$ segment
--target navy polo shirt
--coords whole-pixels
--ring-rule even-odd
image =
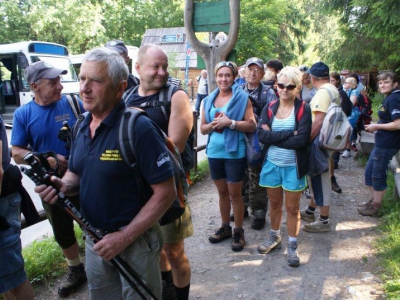
[[[378,124],[385,124],[393,122],[395,120],[400,118],[400,90],[394,91],[385,98],[378,112],[379,120]],[[375,135],[375,145],[378,147],[388,149],[400,149],[400,130],[388,131],[390,130],[378,130]]]
[[[96,228],[107,230],[113,230],[128,225],[140,210],[137,184],[132,170],[123,160],[119,152],[118,139],[119,124],[126,105],[122,101],[102,122],[91,140],[89,127],[92,117],[90,113],[82,123],[73,145],[69,162],[69,170],[80,176],[80,203],[82,215]],[[173,176],[173,169],[168,156],[164,140],[159,133],[151,120],[144,116],[139,116],[136,122],[133,138],[136,154],[136,158],[139,164],[142,175],[149,184],[160,183]]]

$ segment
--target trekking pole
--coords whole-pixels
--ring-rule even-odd
[[[38,162],[30,151],[22,158],[32,167],[29,169],[23,166],[20,167],[21,171],[29,177],[37,186],[42,184],[51,185],[56,190],[58,197],[56,204],[74,220],[78,223],[95,244],[104,237],[101,233],[97,232],[92,226],[80,213],[74,205],[50,180],[50,176],[42,166]],[[154,299],[158,299],[151,290],[141,279],[137,272],[123,259],[118,255],[111,259],[110,261],[118,271],[142,299],[147,299],[140,290],[131,277]]]

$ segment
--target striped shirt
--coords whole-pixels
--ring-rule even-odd
[[[280,167],[296,166],[295,150],[291,149],[286,149],[278,147],[274,145],[271,145],[268,150],[267,160]],[[274,118],[272,124],[271,131],[295,130],[295,120],[294,107],[290,116],[284,119],[280,119]]]

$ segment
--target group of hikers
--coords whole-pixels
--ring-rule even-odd
[[[69,271],[66,280],[58,289],[59,297],[67,297],[81,285],[88,282],[90,299],[189,299],[191,269],[183,241],[194,233],[189,204],[186,200],[179,216],[166,223],[159,222],[180,194],[175,161],[167,147],[168,138],[183,156],[187,150],[193,124],[193,112],[187,95],[168,74],[168,56],[159,45],[147,44],[140,48],[135,66],[139,79],[128,72],[129,58],[127,48],[121,40],[107,42],[104,48],[93,49],[84,56],[79,75],[80,85],[80,98],[63,95],[60,77],[67,72],[40,61],[25,68],[25,77],[34,96],[31,102],[15,110],[11,140],[13,160],[18,164],[26,164],[28,156],[43,164],[43,157],[54,172],[48,183],[35,186],[53,229],[55,239],[66,258]],[[333,151],[327,151],[325,158],[329,168],[320,174],[309,176],[309,146],[318,136],[329,105],[333,102],[342,105],[341,83],[333,83],[335,76],[324,62],[318,62],[310,67],[284,67],[280,60],[264,61],[252,56],[243,67],[243,80],[236,80],[240,71],[234,62],[221,61],[214,68],[217,87],[213,92],[202,86],[196,111],[200,118],[200,132],[208,136],[206,150],[211,177],[218,191],[221,225],[208,239],[213,244],[231,238],[231,250],[240,252],[246,245],[242,221],[250,214],[254,217],[251,226],[256,231],[264,228],[268,210],[271,227],[265,242],[257,247],[262,254],[281,248],[282,240],[280,229],[284,202],[287,216],[287,264],[295,268],[300,265],[297,237],[300,229],[300,219],[309,221],[303,228],[309,232],[330,232],[329,210],[331,201],[331,189],[339,190],[334,174]],[[11,173],[12,167],[4,123],[0,118],[3,180],[0,198],[0,258],[0,291],[6,299],[34,299],[33,290],[24,270],[20,239],[21,178]],[[380,91],[386,96],[378,114],[379,123],[365,125],[365,131],[376,132],[376,143],[365,172],[365,183],[371,191],[371,199],[358,208],[361,215],[377,215],[386,189],[386,173],[388,161],[400,148],[400,96],[397,76],[390,71],[378,76]],[[66,195],[100,239],[94,240],[90,232],[85,231],[85,266],[81,260],[72,220],[59,205],[61,195]],[[250,134],[257,135],[264,158],[251,166],[246,159],[246,140]],[[57,137],[66,120],[71,125],[71,148]],[[147,114],[138,113],[125,132],[122,128],[126,119],[137,111],[126,108],[135,106]],[[310,202],[308,207],[300,211],[300,197],[308,186]],[[124,137],[130,146],[133,165],[126,162],[126,149],[120,144]],[[206,85],[207,72],[201,72],[198,82]],[[5,182],[15,181],[16,189],[5,189]],[[120,267],[127,269],[130,276],[126,278]],[[352,95],[345,86],[345,91],[352,102]],[[183,169],[186,164],[178,159]],[[314,216],[319,206],[319,217]]]

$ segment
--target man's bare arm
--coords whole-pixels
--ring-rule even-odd
[[[172,97],[171,102],[171,112],[169,121],[168,132],[169,137],[171,138],[173,142],[178,148],[181,153],[184,151],[186,141],[192,129],[193,125],[193,113],[191,108],[189,99],[186,93],[180,90],[175,93]]]
[[[311,143],[320,132],[322,125],[324,119],[326,115],[327,114],[319,111],[315,111],[315,117],[312,123],[311,133],[310,136],[310,141]]]

